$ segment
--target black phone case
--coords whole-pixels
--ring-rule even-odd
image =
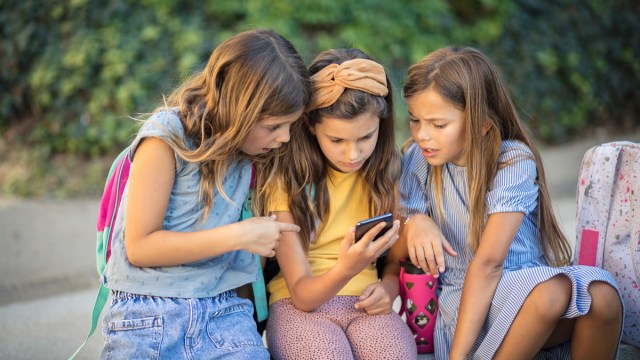
[[[375,236],[374,241],[385,234],[393,225],[393,218],[392,214],[388,213],[358,222],[356,225],[355,242],[359,241],[370,229],[374,227],[381,222],[386,222],[385,227]]]

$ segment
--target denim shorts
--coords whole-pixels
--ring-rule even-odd
[[[269,355],[257,330],[253,317],[253,304],[248,300],[237,297],[234,291],[228,291],[214,297],[204,298],[174,298],[138,295],[113,290],[111,305],[105,315],[103,322],[103,334],[105,338],[105,344],[100,357],[102,359],[269,359]]]

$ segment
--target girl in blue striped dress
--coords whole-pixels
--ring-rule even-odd
[[[404,87],[404,96],[408,106],[413,143],[406,148],[400,184],[401,204],[404,220],[399,241],[405,242],[409,258],[417,266],[439,278],[439,311],[435,331],[436,359],[519,359],[542,358],[610,359],[616,356],[622,325],[622,303],[615,281],[608,272],[595,267],[570,266],[571,250],[554,217],[539,154],[524,128],[494,65],[480,52],[471,48],[445,48],[434,52],[410,68]]]

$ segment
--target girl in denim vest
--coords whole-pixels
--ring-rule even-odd
[[[308,73],[301,59],[291,44],[273,31],[258,30],[240,33],[219,45],[213,52],[206,67],[178,88],[166,101],[166,105],[151,115],[144,123],[130,148],[131,173],[114,233],[111,258],[102,281],[112,292],[112,303],[104,318],[103,329],[106,342],[100,358],[118,358],[212,359],[217,358],[268,359],[269,355],[255,326],[251,301],[237,297],[234,289],[256,280],[257,268],[254,255],[273,256],[282,233],[299,231],[296,225],[278,222],[272,217],[258,217],[240,221],[241,208],[248,195],[253,163],[256,168],[256,189],[260,189],[281,165],[279,158],[286,151],[290,127],[300,116],[310,97]]]

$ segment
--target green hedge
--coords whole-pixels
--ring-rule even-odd
[[[560,0],[554,1],[520,0],[518,9],[507,23],[499,40],[490,46],[490,51],[501,67],[526,118],[541,139],[556,141],[569,140],[600,126],[620,134],[636,128],[640,122],[640,60],[640,2],[632,0],[624,1],[617,0],[609,1],[592,0],[578,1]]]
[[[117,151],[135,131],[135,123],[129,117],[153,109],[185,76],[201,68],[215,45],[239,31],[260,27],[274,29],[292,41],[307,63],[323,49],[345,46],[359,47],[374,56],[388,67],[398,95],[399,113],[404,114],[399,90],[408,66],[436,48],[450,44],[472,45],[482,49],[499,64],[533,130],[544,140],[565,140],[594,124],[608,124],[614,127],[636,127],[638,110],[639,45],[638,4],[634,1],[536,1],[462,0],[393,1],[383,0],[345,1],[313,0],[183,1],[178,4],[167,0],[120,1],[74,0],[63,1],[5,0],[0,5],[0,91],[0,129],[7,141],[41,146],[47,154],[72,153],[94,156]],[[405,134],[406,123],[402,120],[399,131]]]

